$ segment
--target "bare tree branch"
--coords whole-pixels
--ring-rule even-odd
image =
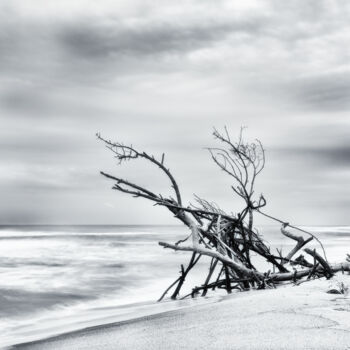
[[[288,223],[284,223],[283,225],[282,223],[281,231],[283,235],[296,241],[297,241],[297,243],[295,247],[288,253],[286,257],[285,257],[287,261],[291,259],[300,249],[312,240],[313,240],[313,237],[309,237],[306,241],[302,236],[297,236],[291,233],[284,228],[288,226]]]
[[[228,129],[224,127],[223,133],[214,128],[213,137],[221,143],[221,147],[208,148],[211,158],[218,167],[233,179],[232,188],[235,195],[243,199],[244,203],[243,209],[232,214],[225,212],[218,204],[199,197],[195,196],[196,205],[189,205],[183,204],[178,184],[169,169],[165,164],[165,156],[163,152],[160,160],[144,151],[139,151],[135,147],[109,141],[97,134],[98,139],[102,141],[107,148],[112,151],[119,164],[136,159],[143,159],[158,167],[168,178],[177,198],[156,193],[141,185],[101,171],[103,176],[115,182],[112,189],[137,197],[148,199],[156,205],[166,207],[173,215],[190,229],[190,235],[173,243],[158,242],[161,246],[175,250],[192,252],[192,256],[187,266],[181,264],[181,275],[168,288],[163,294],[160,299],[164,298],[171,288],[175,288],[171,298],[177,298],[186,278],[201,256],[208,256],[212,258],[207,276],[202,287],[197,287],[192,290],[192,296],[202,290],[204,296],[209,288],[225,288],[228,293],[235,289],[245,290],[251,288],[260,288],[275,287],[276,283],[287,281],[296,282],[304,277],[323,276],[331,277],[337,271],[350,271],[349,255],[348,261],[340,265],[334,265],[328,263],[323,245],[315,235],[262,212],[260,209],[266,205],[266,198],[261,194],[256,197],[255,190],[256,179],[265,167],[265,150],[259,139],[249,143],[244,140],[242,127],[236,142],[231,139]],[[282,224],[281,232],[285,236],[296,241],[296,245],[285,255],[280,249],[274,254],[268,244],[254,227],[254,214],[257,212]],[[317,252],[306,248],[305,252],[314,257],[314,264],[309,263],[301,254],[298,258],[292,259],[298,251],[310,242],[313,238],[320,243],[324,253],[324,260]],[[265,260],[273,268],[265,272],[257,271],[255,260],[257,255]],[[310,235],[307,239],[285,230],[287,226]],[[180,243],[184,242],[192,236],[192,245],[184,246]],[[215,282],[209,282],[216,272]]]
[[[169,169],[165,167],[164,162],[164,155],[163,153],[161,161],[156,160],[154,156],[150,155],[145,152],[141,152],[137,151],[134,147],[130,146],[126,146],[120,143],[114,143],[110,141],[103,138],[100,134],[96,134],[97,138],[105,143],[108,148],[115,154],[120,163],[123,161],[139,158],[143,158],[149,161],[157,166],[167,175],[171,182],[173,188],[176,194],[177,202],[181,207],[182,201],[180,191],[176,181]]]

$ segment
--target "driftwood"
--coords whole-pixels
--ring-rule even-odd
[[[293,240],[297,241],[297,243],[295,247],[287,254],[286,259],[288,261],[304,246],[308,243],[313,239],[313,237],[309,237],[306,241],[302,236],[297,236],[293,234],[285,229],[288,225],[288,223],[283,223],[281,229],[282,234],[289,238],[293,239]]]
[[[232,192],[243,200],[244,208],[236,214],[226,213],[216,204],[195,196],[196,204],[184,205],[178,184],[169,168],[165,164],[165,154],[159,159],[133,147],[107,140],[97,134],[98,139],[102,141],[120,163],[131,160],[142,159],[157,167],[169,180],[174,196],[165,196],[126,179],[102,172],[103,176],[114,182],[112,189],[149,200],[155,204],[166,208],[190,230],[190,236],[175,243],[159,242],[160,246],[177,251],[186,251],[191,253],[191,257],[187,265],[181,264],[180,276],[168,287],[159,300],[163,299],[170,290],[174,288],[171,298],[178,298],[187,277],[202,255],[211,258],[207,275],[202,286],[194,287],[189,295],[193,296],[201,292],[204,297],[209,289],[223,288],[229,293],[234,289],[245,290],[251,288],[261,288],[274,287],[279,283],[286,281],[300,282],[300,279],[324,276],[330,278],[338,271],[350,271],[350,255],[343,264],[332,264],[328,262],[323,245],[315,235],[265,213],[261,209],[267,204],[263,195],[255,196],[255,181],[265,167],[265,150],[259,140],[250,143],[244,142],[242,128],[237,142],[232,141],[226,127],[222,133],[215,129],[213,135],[222,147],[209,148],[210,155],[215,164],[225,173],[230,176],[233,182],[231,188]],[[295,241],[296,245],[285,255],[279,250],[275,254],[259,233],[254,227],[254,216],[256,212],[282,224],[281,234]],[[317,251],[306,248],[304,250],[314,261],[309,261],[302,255],[296,258],[294,256],[313,239],[318,242],[322,251],[322,257]],[[259,271],[254,264],[254,255],[258,255],[270,263],[271,269],[266,272]],[[307,239],[290,231],[286,227],[309,235]]]

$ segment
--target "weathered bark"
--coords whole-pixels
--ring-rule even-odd
[[[283,235],[296,241],[297,241],[297,243],[295,247],[289,252],[285,258],[287,262],[288,261],[291,260],[292,257],[303,247],[312,240],[313,240],[313,237],[309,237],[306,241],[302,236],[297,236],[286,230],[285,228],[287,225],[288,224],[283,224],[281,228],[281,231]]]
[[[232,291],[230,279],[229,270],[226,264],[224,265],[225,277],[225,281],[227,293],[229,293],[229,295]]]
[[[196,259],[196,253],[193,253],[189,264],[185,270],[182,264],[181,267],[181,275],[179,279],[179,281],[175,290],[171,297],[172,300],[176,299],[181,289],[190,270],[195,266],[199,259],[200,259],[201,255],[199,255]]]
[[[239,275],[246,277],[255,278],[263,278],[263,274],[247,268],[242,264],[236,262],[226,256],[222,255],[216,251],[205,248],[199,246],[195,247],[185,246],[176,246],[176,245],[164,242],[159,242],[159,245],[165,248],[169,248],[174,250],[195,252],[204,255],[216,258],[217,259],[231,268]]]
[[[332,277],[334,273],[333,273],[332,269],[328,263],[315,251],[317,250],[312,250],[308,248],[305,248],[304,251],[315,258],[320,264],[324,269],[326,277],[328,278]]]
[[[288,281],[292,280],[296,277],[296,279],[299,279],[308,276],[310,272],[314,268],[308,268],[303,270],[297,271],[296,276],[294,272],[284,273],[272,274],[271,277],[272,280],[277,282]],[[350,272],[350,263],[346,262],[338,264],[330,264],[330,270],[332,274],[333,274],[340,271],[346,271]],[[322,267],[317,267],[316,271],[321,273],[324,271]]]
[[[203,288],[202,296],[205,296],[207,292],[208,288],[207,287],[214,271],[217,265],[219,259],[213,258],[210,266],[208,275],[205,281]]]

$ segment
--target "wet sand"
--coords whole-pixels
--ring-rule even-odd
[[[35,342],[13,346],[12,349],[74,350],[87,349],[101,350],[124,349],[319,349],[350,349],[350,295],[326,294],[327,290],[335,286],[337,281],[342,281],[350,287],[350,275],[338,275],[331,282],[324,279],[304,283],[298,286],[291,285],[268,290],[239,293],[225,297],[219,301],[151,315],[132,320],[93,327]]]

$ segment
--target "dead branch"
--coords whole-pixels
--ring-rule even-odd
[[[163,248],[192,252],[191,258],[187,266],[181,264],[180,276],[167,288],[159,300],[162,300],[171,289],[176,288],[170,298],[177,298],[188,275],[192,270],[202,255],[212,257],[206,278],[202,286],[193,288],[191,295],[193,296],[201,290],[204,297],[209,289],[224,288],[229,293],[234,289],[245,290],[251,288],[274,288],[276,283],[291,281],[295,283],[305,277],[320,276],[324,275],[329,278],[338,271],[350,271],[350,255],[345,263],[338,265],[329,264],[322,242],[313,234],[262,212],[261,208],[267,204],[264,195],[255,196],[256,179],[265,167],[265,151],[259,139],[249,143],[244,140],[242,128],[237,141],[232,141],[226,126],[223,133],[214,128],[213,137],[220,142],[221,147],[209,148],[209,152],[215,164],[234,181],[231,187],[235,195],[243,199],[245,206],[234,214],[228,214],[215,203],[195,196],[196,205],[184,205],[178,184],[170,170],[165,164],[165,156],[163,152],[160,160],[146,152],[137,150],[135,147],[109,141],[97,134],[98,139],[113,153],[119,164],[136,159],[142,159],[157,167],[166,175],[175,194],[176,198],[165,196],[129,180],[103,172],[100,174],[114,182],[113,190],[149,200],[155,205],[165,207],[179,220],[190,229],[190,236],[175,243],[158,242]],[[276,255],[254,227],[254,216],[256,212],[282,224],[281,232],[285,236],[297,242],[287,255],[278,250]],[[305,252],[314,257],[314,264],[309,263],[302,255],[293,260],[296,253],[310,242],[314,238],[320,244],[324,254],[324,258],[314,251],[306,248]],[[259,271],[256,267],[254,260],[257,254],[272,266],[272,273]],[[285,230],[287,226],[310,235],[307,239]],[[186,246],[182,245],[191,236],[193,242]],[[215,282],[209,282],[213,278]]]
[[[177,183],[174,178],[169,169],[165,167],[164,162],[164,153],[163,153],[161,161],[158,161],[154,156],[149,154],[145,152],[141,152],[137,151],[134,147],[124,145],[120,143],[114,143],[101,137],[101,135],[97,133],[96,135],[98,139],[104,142],[107,148],[109,148],[116,156],[120,163],[123,161],[131,160],[132,159],[143,158],[147,160],[160,168],[167,176],[171,182],[173,188],[176,194],[177,202],[181,207],[182,201],[180,191]]]
[[[214,271],[217,265],[218,261],[218,259],[213,258],[211,262],[210,269],[209,267],[209,272],[204,284],[203,289],[202,296],[205,296],[207,292],[208,288],[209,287],[207,287]]]
[[[315,258],[315,260],[319,262],[320,264],[324,269],[327,278],[329,278],[333,276],[333,272],[331,267],[330,266],[316,251],[317,250],[312,250],[308,248],[305,248],[304,251]]]
[[[217,259],[231,268],[237,273],[242,276],[249,277],[255,279],[263,276],[259,273],[254,271],[247,268],[243,265],[239,264],[226,256],[222,255],[216,251],[205,248],[199,247],[181,246],[168,243],[164,242],[159,242],[159,245],[165,248],[169,248],[174,250],[195,252],[204,255],[212,257]]]
[[[299,231],[307,234],[314,238],[319,244],[321,246],[325,260],[328,261],[324,247],[321,241],[313,234],[312,233],[295,226],[294,226],[289,223],[288,222],[289,227],[290,227]],[[259,207],[256,211],[260,214],[264,216],[282,224],[286,223],[282,220],[267,214],[261,211]]]
[[[297,281],[298,280],[309,275],[313,268],[306,268],[308,269],[298,270],[295,275],[295,273],[293,272],[283,273],[271,274],[271,279],[276,282],[289,281],[293,280],[295,277]],[[342,271],[342,269],[345,271],[350,271],[350,263],[342,263],[338,264],[330,264],[330,270],[333,275],[337,272]],[[315,271],[320,273],[324,275],[324,267],[319,265],[315,270]]]
[[[288,253],[286,257],[285,256],[286,261],[288,261],[304,246],[312,240],[313,240],[313,237],[309,237],[306,241],[302,236],[297,236],[293,234],[285,229],[288,225],[288,223],[284,223],[283,225],[282,223],[281,231],[283,235],[296,241],[297,241],[297,243],[295,247]]]

